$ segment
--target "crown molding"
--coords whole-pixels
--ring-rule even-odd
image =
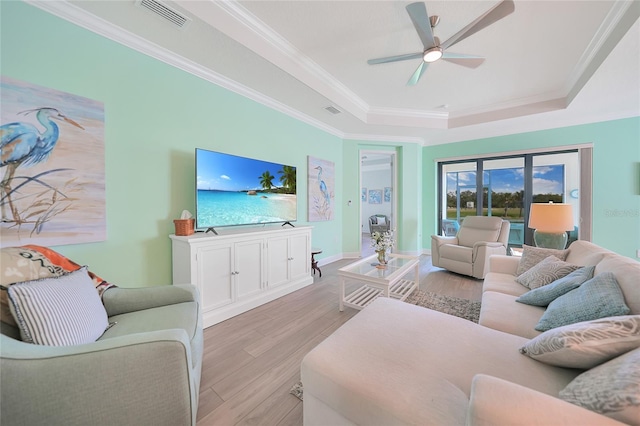
[[[344,138],[344,133],[339,130],[265,95],[185,58],[90,13],[66,1],[23,0],[27,3],[58,17],[120,44],[172,66],[268,107],[340,138]]]
[[[568,78],[564,90],[565,95],[567,99],[567,105],[571,103],[576,96],[595,72],[599,66],[603,63],[610,52],[621,39],[640,16],[640,2],[632,0],[616,0],[616,1],[603,21]]]

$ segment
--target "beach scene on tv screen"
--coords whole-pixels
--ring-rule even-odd
[[[200,149],[196,151],[197,191],[197,201],[196,220],[198,228],[294,221],[297,217],[296,177],[296,167]]]

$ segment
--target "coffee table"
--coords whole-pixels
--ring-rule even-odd
[[[378,297],[382,296],[405,300],[419,285],[419,258],[415,256],[392,254],[388,255],[388,263],[385,268],[378,268],[377,255],[374,254],[339,269],[337,274],[340,278],[339,308],[342,312],[345,306],[362,309],[372,302]],[[350,279],[364,284],[360,287],[346,296],[345,291],[346,283]],[[413,267],[414,280],[403,278],[411,271]]]

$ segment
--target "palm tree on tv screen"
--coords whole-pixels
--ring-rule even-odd
[[[259,175],[260,183],[264,189],[269,190],[273,187],[273,181],[275,178],[269,171],[265,171],[260,177]]]
[[[291,166],[284,165],[281,171],[277,171],[280,175],[280,182],[282,182],[283,186],[289,189],[288,193],[296,194],[296,168]]]

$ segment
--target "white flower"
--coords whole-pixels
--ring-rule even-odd
[[[385,250],[386,251],[394,246],[393,233],[394,231],[390,230],[383,233],[377,232],[373,232],[371,235],[371,247],[373,247],[375,251]]]

